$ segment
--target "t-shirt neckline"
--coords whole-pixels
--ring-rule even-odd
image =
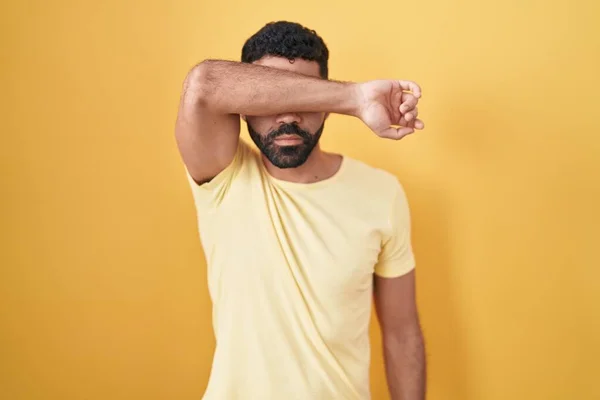
[[[341,155],[342,159],[339,167],[337,171],[331,176],[327,178],[315,182],[305,183],[288,181],[277,178],[271,175],[264,164],[263,158],[259,154],[259,162],[262,170],[269,180],[279,185],[292,188],[305,189],[310,189],[319,188],[326,185],[331,184],[338,180],[343,174],[347,167],[348,161],[348,157]]]

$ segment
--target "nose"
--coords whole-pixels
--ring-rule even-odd
[[[276,122],[279,124],[293,124],[291,123],[300,124],[302,120],[302,119],[299,113],[283,113],[276,116]]]

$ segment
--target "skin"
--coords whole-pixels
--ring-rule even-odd
[[[396,278],[382,278],[374,275],[374,290],[375,306],[381,329],[387,382],[392,400],[423,400],[425,396],[426,372],[425,346],[417,309],[415,291],[415,274],[414,270],[407,274]]]
[[[421,95],[420,87],[414,82],[398,80],[375,80],[362,83],[344,83],[320,79],[318,62],[297,59],[293,62],[281,57],[265,57],[252,65],[225,61],[206,61],[193,68],[185,79],[176,126],[175,135],[181,155],[192,177],[199,183],[210,181],[233,160],[240,134],[240,115],[257,134],[264,136],[286,124],[293,124],[313,135],[332,112],[359,118],[379,137],[390,140],[399,140],[425,126],[418,118],[417,102]],[[415,271],[397,278],[385,278],[374,276],[374,296],[376,309],[381,327],[388,385],[392,400],[423,400],[425,396],[426,367],[424,343],[417,310],[415,291]],[[304,163],[294,168],[277,168],[263,154],[263,162],[269,173],[276,178],[293,182],[310,183],[329,178],[339,170],[342,159],[340,155],[324,152],[317,144]],[[301,143],[299,137],[291,134],[278,137],[273,146],[295,146]]]
[[[326,179],[334,175],[341,166],[342,159],[340,155],[323,152],[318,143],[304,164],[292,169],[279,169],[272,164],[263,156],[263,161],[269,173],[276,178],[294,182],[308,183]],[[296,124],[301,128],[311,133],[316,132],[330,114],[326,112],[307,112],[301,113],[288,111],[276,115],[264,116],[242,116],[258,132],[268,132],[281,124]],[[316,78],[320,78],[318,63],[300,59],[290,63],[288,59],[277,57],[266,57],[255,62],[255,64],[292,72]],[[280,146],[294,144],[294,140],[299,140],[292,137],[276,143]]]

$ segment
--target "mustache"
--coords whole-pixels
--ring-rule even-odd
[[[302,129],[296,124],[284,124],[277,129],[272,131],[267,135],[266,140],[269,142],[273,142],[277,138],[284,135],[294,134],[302,138],[304,142],[308,142],[312,139],[312,135],[308,132]]]

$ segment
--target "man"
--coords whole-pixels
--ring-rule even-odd
[[[369,372],[370,350],[368,333],[372,293],[382,329],[388,384],[393,400],[424,400],[425,376],[424,345],[415,303],[414,259],[410,241],[410,215],[405,195],[396,177],[353,159],[319,149],[319,139],[330,112],[358,117],[380,137],[397,140],[423,127],[416,108],[421,88],[409,81],[377,80],[359,84],[328,81],[328,50],[320,36],[296,23],[279,22],[268,24],[244,43],[241,63],[209,60],[196,65],[185,79],[176,128],[176,140],[188,173],[196,206],[200,233],[208,265],[208,283],[213,306],[213,321],[216,345],[211,374],[204,400],[338,400],[369,399]],[[240,116],[246,123],[251,137],[259,152],[240,139]]]

